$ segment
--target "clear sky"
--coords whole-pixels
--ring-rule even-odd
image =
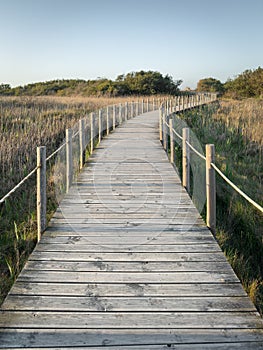
[[[120,74],[141,70],[152,70],[171,75],[175,80],[183,79],[183,87],[189,86],[195,88],[199,78],[214,77],[224,82],[247,69],[254,69],[263,65],[263,0],[0,0],[0,83],[8,83],[13,86],[22,85],[32,82],[66,78],[93,79],[100,77],[114,79]]]

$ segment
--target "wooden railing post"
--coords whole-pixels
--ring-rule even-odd
[[[106,134],[109,135],[109,129],[110,131],[109,122],[109,106],[107,106],[106,119]]]
[[[125,117],[124,118],[126,122],[128,118],[128,102],[126,102],[125,105]]]
[[[139,114],[139,102],[137,99],[136,106],[136,116],[140,115]]]
[[[170,161],[173,165],[174,161],[174,142],[173,125],[173,119],[174,118],[170,117],[169,122],[170,138]]]
[[[112,129],[115,130],[116,126],[116,105],[113,106],[112,122]]]
[[[183,186],[188,190],[186,191],[190,192],[190,157],[189,146],[187,145],[187,141],[189,144],[189,128],[183,128],[183,132],[182,137],[183,137],[182,144],[182,158],[183,156],[182,163],[182,170]]]
[[[102,112],[100,108],[99,112],[98,123],[98,130],[99,128],[98,133],[98,140],[99,144],[101,142],[102,134]]]
[[[79,138],[80,156],[80,160],[79,158],[80,165],[79,165],[81,170],[84,166],[85,160],[85,132],[84,119],[80,119],[82,120],[79,120]]]
[[[160,142],[163,142],[163,112],[164,114],[163,108],[164,110],[163,104],[159,110],[159,136]]]
[[[131,101],[131,118],[135,117],[134,116],[134,103],[135,102]]]
[[[46,148],[47,147],[43,146],[41,147],[37,147],[37,168],[38,166],[37,173],[37,241],[39,242],[41,238],[41,234],[42,234],[46,227]]]
[[[142,98],[141,107],[142,105],[141,112],[143,115],[144,111],[144,101]]]
[[[72,149],[72,129],[66,129],[66,192],[69,192],[70,187],[72,183],[73,172],[73,168]]]
[[[90,154],[94,153],[93,152],[94,146],[94,114],[93,111],[90,115]]]
[[[206,147],[206,185],[207,207],[207,225],[211,230],[214,234],[215,233],[216,227],[216,184],[215,171],[211,164],[212,163],[214,163],[215,159],[215,149],[213,144],[207,144]]]
[[[167,152],[168,148],[168,132],[166,123],[167,121],[167,117],[166,112],[163,116],[163,147],[166,152]]]
[[[120,102],[119,107],[119,122],[121,125],[122,121],[122,105]]]

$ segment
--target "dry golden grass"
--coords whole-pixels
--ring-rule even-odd
[[[92,111],[111,105],[133,101],[137,101],[142,98],[134,96],[129,98],[125,97],[112,98],[96,97],[31,97],[27,96],[21,97],[0,97],[0,199],[10,190],[36,166],[36,146],[47,146],[47,157],[59,147],[65,136],[65,129],[76,127],[78,121]],[[34,175],[3,204],[0,204],[0,304],[13,282],[20,271],[29,254],[33,249],[36,239],[36,180]],[[50,161],[47,165],[48,202],[47,200],[48,218],[56,208],[57,201],[52,174],[54,167],[54,162]],[[155,96],[156,101],[164,97]]]

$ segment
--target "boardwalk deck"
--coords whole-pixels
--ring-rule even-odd
[[[263,349],[263,323],[209,230],[205,226],[159,143],[158,138],[158,112],[151,112],[128,121],[102,141],[55,214],[49,226],[2,306],[0,317],[0,349],[40,348],[57,349],[165,349],[169,348],[184,349]]]

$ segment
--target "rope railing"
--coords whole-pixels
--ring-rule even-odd
[[[23,183],[24,183],[37,171],[38,167],[36,167],[25,177],[13,188],[3,197],[0,200],[0,204],[5,202],[15,191],[21,187]]]
[[[202,159],[206,161],[206,157],[197,150],[187,141],[186,142],[186,143],[193,152]]]
[[[56,155],[62,148],[66,146],[66,143],[64,143],[50,155],[46,158],[46,161],[48,161]]]
[[[184,111],[188,109],[197,107],[205,103],[209,103],[216,100],[216,95],[214,94],[204,96],[196,96],[195,98],[191,97],[192,102],[181,101],[178,97],[168,103],[160,105],[160,140],[162,143],[164,148],[167,152],[170,151],[170,159],[171,163],[175,163],[174,148],[174,135],[178,137],[182,142],[182,183],[189,193],[190,191],[190,150],[196,154],[200,158],[206,162],[206,190],[207,212],[207,226],[213,231],[215,231],[216,225],[216,197],[215,172],[217,172],[231,187],[256,208],[263,213],[263,208],[246,194],[229,179],[215,164],[215,156],[214,145],[206,145],[206,157],[202,154],[190,143],[189,136],[189,128],[182,128],[182,136],[174,129],[173,120],[174,113]],[[169,136],[170,145],[168,141],[168,136]]]
[[[95,140],[100,141],[104,135],[108,135],[111,130],[113,130],[127,120],[143,113],[159,109],[159,107],[165,98],[159,99],[152,98],[151,100],[146,99],[118,104],[103,108],[96,112],[92,112],[81,120],[71,129],[66,129],[66,139],[56,150],[46,157],[46,146],[37,147],[37,166],[2,198],[0,200],[0,204],[4,203],[14,193],[32,176],[37,172],[37,213],[38,241],[46,227],[46,202],[47,198],[46,191],[46,163],[52,158],[65,148],[65,171],[66,185],[65,183],[66,192],[68,192],[72,182],[74,172],[78,172],[83,168],[85,161],[85,152],[88,146],[91,155],[96,143]],[[74,159],[73,143],[79,151],[77,153],[78,159]]]
[[[173,127],[172,129],[173,133],[181,140],[183,140],[183,137],[178,133],[176,131]]]
[[[239,188],[223,173],[222,172],[214,163],[211,163],[212,166],[219,175],[237,192],[250,203],[256,208],[263,213],[263,207],[262,207],[252,199]]]

